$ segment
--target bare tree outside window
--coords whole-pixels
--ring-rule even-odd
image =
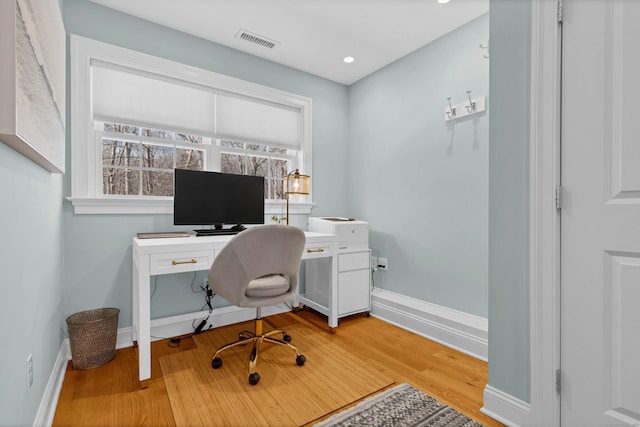
[[[271,188],[271,193],[270,198],[275,199],[285,199],[284,188],[284,178],[288,173],[289,163],[285,160],[273,159],[270,164],[271,168],[270,174]]]
[[[225,173],[242,174],[265,177],[265,196],[269,199],[284,199],[283,181],[284,177],[289,171],[291,160],[286,157],[293,157],[286,148],[282,148],[252,143],[246,143],[234,141],[220,140],[220,146],[222,147],[221,160],[221,172]]]
[[[221,155],[221,172],[235,174],[245,174],[245,155],[229,153],[224,153],[224,151]]]
[[[96,122],[102,134],[101,140],[103,187],[103,195],[157,196],[173,196],[174,168],[197,170],[206,170],[206,149],[204,145],[206,139],[202,136],[160,129],[109,122]],[[270,199],[284,199],[283,180],[291,168],[291,163],[297,154],[296,150],[256,143],[251,143],[222,139],[218,141],[220,148],[220,172],[265,177],[265,198]]]
[[[122,137],[102,137],[103,194],[118,195],[173,196],[173,173],[174,167],[197,170],[204,170],[205,150],[189,147],[193,145],[202,145],[203,140],[202,136],[174,132],[165,130],[140,127],[115,123],[104,123],[104,132],[111,134],[120,134]]]

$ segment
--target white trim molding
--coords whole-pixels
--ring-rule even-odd
[[[561,25],[558,21],[560,1],[532,0],[531,41],[530,170],[530,359],[530,392],[531,418],[528,425],[560,426],[560,396],[555,387],[556,370],[560,369],[560,210],[556,205],[556,194],[560,184],[561,78]]]
[[[491,386],[487,385],[484,391],[484,404],[480,411],[484,414],[510,427],[516,427],[529,425],[529,421],[531,413],[531,406],[527,403],[503,392]]]
[[[529,200],[530,228],[530,338],[530,403],[526,403],[490,385],[486,386],[484,393],[484,405],[481,412],[509,426],[560,426],[560,396],[555,389],[556,370],[560,369],[560,210],[556,208],[556,189],[560,185],[561,75],[561,26],[558,20],[561,1],[532,0],[531,25],[530,178]]]
[[[488,323],[487,319],[446,307],[381,289],[373,289],[371,297],[371,315],[392,324],[415,333],[483,361],[487,362],[488,348]]]
[[[78,198],[72,197],[68,197],[65,199],[73,204],[75,214],[173,214],[173,197],[148,197],[144,199],[113,196],[109,197],[88,198],[82,197]],[[286,208],[285,200],[265,200],[265,215],[279,215],[284,216]],[[294,202],[290,202],[289,210],[291,215],[310,215],[315,203]]]
[[[33,427],[50,426],[52,425],[59,397],[62,387],[65,375],[68,360],[70,360],[70,353],[67,345],[63,342],[58,354],[42,397],[40,403],[36,416],[33,423]]]

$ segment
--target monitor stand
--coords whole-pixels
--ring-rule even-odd
[[[196,229],[192,230],[196,233],[196,236],[205,236],[228,235],[234,235],[246,229],[243,225],[239,224],[229,228],[222,228],[221,226],[217,226],[212,229]]]

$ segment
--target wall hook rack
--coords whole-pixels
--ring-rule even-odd
[[[484,96],[478,97],[472,99],[470,95],[472,91],[466,91],[467,96],[467,100],[454,105],[451,102],[451,97],[446,98],[448,102],[448,106],[445,109],[445,121],[457,120],[472,115],[486,111],[486,100]]]
[[[489,45],[487,44],[486,46],[482,44],[479,44],[479,47],[484,50],[487,50],[487,53],[483,55],[483,58],[488,59],[490,57],[489,54]]]

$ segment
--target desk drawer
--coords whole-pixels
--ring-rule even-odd
[[[370,250],[365,251],[348,253],[342,253],[338,255],[338,268],[339,272],[349,271],[363,269],[369,270],[370,266]]]
[[[304,248],[302,259],[310,259],[315,258],[326,257],[330,256],[331,252],[330,244],[324,245],[321,244],[317,245],[310,245]]]
[[[155,275],[168,274],[180,272],[207,270],[210,268],[214,258],[214,250],[202,251],[179,252],[163,254],[152,254],[150,257],[150,274]]]

